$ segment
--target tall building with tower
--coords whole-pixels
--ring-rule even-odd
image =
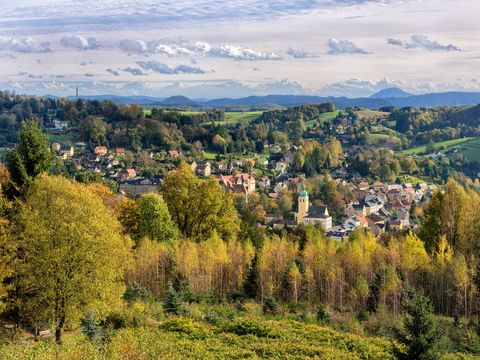
[[[308,224],[313,225],[317,224],[321,224],[324,230],[330,230],[332,227],[332,218],[329,214],[327,206],[310,206],[309,199],[309,195],[305,188],[305,185],[302,183],[300,192],[298,197],[297,206],[297,211],[295,214],[295,221],[298,225],[303,224],[307,225]]]

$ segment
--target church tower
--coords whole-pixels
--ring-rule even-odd
[[[295,220],[297,224],[301,224],[303,222],[303,218],[307,216],[308,215],[309,207],[309,200],[308,193],[305,189],[305,186],[302,182],[301,189],[301,190],[298,197],[298,204],[297,211],[295,214]]]

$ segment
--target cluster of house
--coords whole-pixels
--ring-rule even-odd
[[[332,218],[329,213],[327,206],[315,206],[310,203],[308,194],[302,182],[299,188],[296,210],[294,214],[294,219],[282,219],[272,215],[267,215],[265,222],[275,228],[294,227],[302,224],[307,225],[320,224],[330,238],[341,240],[348,238],[350,234],[358,228],[365,228],[378,236],[385,232],[412,228],[416,225],[412,221],[411,213],[414,207],[421,206],[432,197],[434,192],[437,188],[436,185],[419,184],[414,187],[410,184],[387,184],[380,182],[369,183],[363,182],[356,185],[350,184],[340,178],[334,181],[351,188],[355,200],[346,203],[341,223],[334,226]],[[293,183],[299,183],[300,179],[288,179]],[[274,187],[280,184],[286,187],[285,182],[281,182]]]
[[[346,238],[357,228],[367,228],[374,234],[378,236],[387,231],[396,231],[415,227],[415,225],[412,221],[411,211],[415,207],[420,206],[431,198],[434,192],[437,188],[436,185],[428,185],[424,183],[417,184],[415,187],[410,184],[402,184],[375,182],[372,184],[365,182],[361,182],[355,186],[351,185],[354,197],[353,201],[347,203],[344,211],[345,221],[341,224],[334,227],[329,230],[328,235],[332,238],[340,240]],[[342,180],[336,180],[340,182],[345,182]]]
[[[119,191],[133,197],[146,193],[153,192],[158,192],[158,188],[162,180],[162,176],[155,176],[152,178],[147,178],[139,176],[134,168],[125,167],[125,148],[118,148],[111,150],[104,146],[96,146],[91,153],[85,150],[87,144],[83,143],[76,143],[75,146],[79,151],[75,152],[74,147],[61,145],[58,143],[52,143],[52,149],[59,159],[64,160],[67,166],[73,167],[75,171],[89,171],[111,179],[116,179],[119,187]]]

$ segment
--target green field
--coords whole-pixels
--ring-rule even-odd
[[[467,142],[460,144],[462,145],[455,146],[459,151],[459,153],[464,154],[467,160],[470,161],[475,161],[480,162],[480,139],[477,138]]]
[[[471,138],[458,138],[460,139],[456,139],[440,142],[435,143],[436,148],[441,147],[450,148],[462,144],[471,140],[473,139]],[[405,155],[410,155],[424,153],[426,150],[426,145],[421,145],[423,146],[419,146],[407,149],[401,152]]]
[[[73,141],[72,140],[72,135],[69,133],[65,134],[60,134],[58,135],[48,134],[49,141],[53,143],[58,143],[68,145],[72,145]]]
[[[244,122],[248,123],[256,119],[263,114],[263,111],[253,111],[249,112],[225,112],[225,122],[221,122],[223,123],[228,124],[234,124]]]

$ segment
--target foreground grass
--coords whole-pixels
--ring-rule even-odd
[[[343,333],[317,325],[285,320],[281,321],[269,320],[258,321],[239,319],[229,322],[213,325],[184,318],[172,318],[147,326],[121,329],[113,333],[103,345],[93,344],[81,334],[67,334],[61,346],[55,345],[51,339],[35,343],[6,345],[0,348],[0,359],[214,359],[305,359],[309,358],[324,359],[393,359],[392,346],[390,341],[380,338],[367,338],[351,334]]]
[[[440,142],[435,143],[436,148],[442,147],[449,148],[462,144],[471,140],[473,139],[471,138],[458,138],[460,139],[456,139]],[[408,155],[424,153],[426,150],[426,145],[422,145],[422,146],[415,147],[407,149],[401,152],[403,153],[401,154]]]

